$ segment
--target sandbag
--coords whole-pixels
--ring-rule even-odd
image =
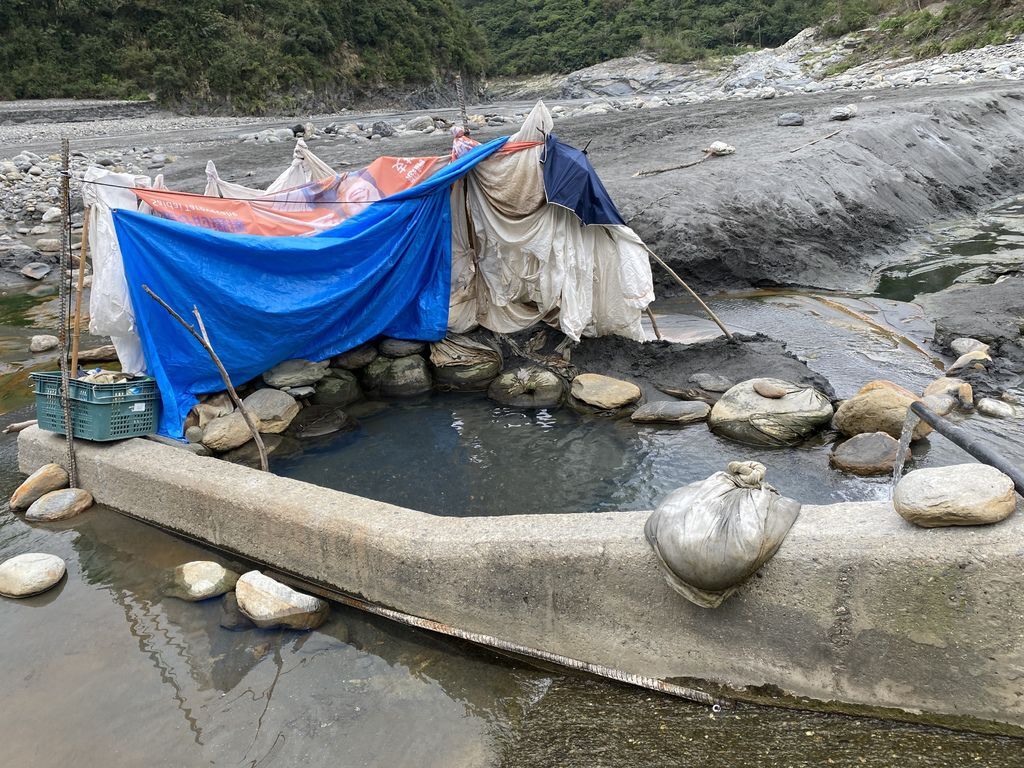
[[[488,385],[501,371],[503,364],[503,358],[499,348],[495,342],[488,343],[471,338],[462,334],[448,333],[444,339],[431,345],[430,361],[434,368],[435,378],[439,389],[457,391],[485,391]]]
[[[795,445],[828,425],[834,413],[828,397],[812,388],[773,378],[759,378],[742,382],[732,387],[715,403],[708,420],[709,428],[716,433],[747,444],[774,446]]]
[[[798,516],[801,507],[800,503],[782,496],[764,481],[765,467],[757,462],[730,462],[726,470],[673,491],[663,500],[644,525],[646,537],[658,557],[669,584],[681,595],[698,606],[714,609],[736,591],[740,585],[773,556]]]

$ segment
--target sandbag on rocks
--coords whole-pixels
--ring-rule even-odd
[[[538,366],[525,366],[520,368],[504,372],[492,381],[487,391],[489,398],[504,405],[527,408],[544,408],[556,406],[561,402],[565,389],[564,381],[553,372]]]
[[[668,582],[678,593],[698,606],[709,608],[717,607],[774,555],[799,514],[801,504],[780,494],[764,481],[766,468],[758,462],[730,462],[725,471],[675,490],[666,497],[648,519],[645,526],[646,537],[657,555]]]
[[[755,445],[784,446],[797,444],[829,423],[833,414],[831,403],[825,395],[812,388],[773,378],[760,378],[741,382],[730,389],[714,404],[709,417],[709,427],[716,433],[741,442]]]
[[[503,357],[496,344],[492,345],[475,340],[462,334],[449,333],[442,341],[431,344],[430,361],[435,370],[435,379],[440,389],[456,391],[483,391],[500,372],[503,365]]]

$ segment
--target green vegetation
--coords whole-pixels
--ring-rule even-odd
[[[453,0],[68,0],[1,0],[0,15],[0,98],[86,97],[143,98],[151,92],[166,103],[195,108],[253,112],[290,107],[323,108],[337,105],[351,95],[385,84],[427,83],[451,71],[479,72],[482,67],[482,39]]]

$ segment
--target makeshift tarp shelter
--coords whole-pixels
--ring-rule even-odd
[[[103,242],[105,266],[121,267],[121,298],[108,291],[107,298],[121,307],[118,330],[128,337],[140,333],[147,371],[158,380],[164,401],[163,432],[180,437],[184,418],[198,395],[223,387],[213,366],[189,337],[141,289],[145,283],[184,315],[198,304],[213,342],[233,380],[245,382],[287,358],[325,359],[380,335],[431,341],[480,326],[504,334],[544,321],[559,328],[571,338],[615,333],[642,340],[641,313],[654,298],[647,247],[623,222],[586,157],[554,138],[550,115],[540,102],[515,136],[480,146],[461,135],[450,158],[385,158],[369,168],[399,170],[408,187],[377,200],[344,198],[344,182],[368,170],[311,178],[297,187],[229,196],[220,184],[207,188],[225,197],[190,195],[136,184],[132,193],[140,205],[128,204],[121,189],[113,205],[104,201],[94,216],[110,218],[115,242]],[[296,174],[320,173],[304,147]]]

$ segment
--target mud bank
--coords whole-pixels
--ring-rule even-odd
[[[999,86],[892,89],[866,101],[853,94],[822,94],[764,101],[724,102],[573,119],[555,126],[561,137],[580,146],[590,141],[589,154],[625,217],[654,250],[681,273],[706,288],[789,285],[845,290],[870,289],[873,269],[895,257],[913,230],[938,220],[975,212],[982,205],[1024,190],[1024,84]],[[666,167],[700,159],[704,148],[717,139],[737,147],[735,155],[711,159],[693,167],[637,178],[636,171]],[[859,114],[847,122],[828,121],[830,108],[854,100]],[[798,127],[776,126],[779,113],[802,112],[806,124]],[[659,295],[675,295],[679,289],[656,267]],[[840,134],[794,152],[798,147],[838,130]]]
[[[767,689],[809,699],[803,705],[900,714],[953,725],[1020,734],[1024,728],[1021,648],[1024,578],[1019,566],[1021,511],[1001,524],[970,529],[918,529],[903,521],[885,502],[805,507],[774,559],[719,610],[704,610],[684,601],[667,585],[642,534],[647,512],[515,516],[495,518],[442,518],[220,462],[136,438],[109,447],[80,443],[77,452],[81,482],[101,504],[308,580],[422,617],[540,649],[642,675],[713,681],[739,698],[763,698]],[[25,473],[64,456],[63,438],[31,428],[19,435],[19,468]]]

